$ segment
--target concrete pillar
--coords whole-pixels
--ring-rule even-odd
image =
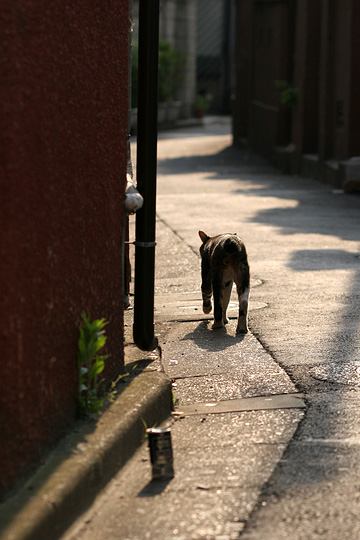
[[[162,0],[160,4],[160,39],[168,42],[174,46],[175,38],[176,16],[176,8],[177,0]]]
[[[196,30],[197,2],[193,0],[184,0],[181,2],[176,2],[176,9],[175,44],[177,49],[183,53],[185,62],[183,83],[179,89],[178,98],[183,102],[181,116],[188,117],[192,115],[192,109],[195,98],[196,90]]]

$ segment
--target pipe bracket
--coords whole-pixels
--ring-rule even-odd
[[[147,248],[151,248],[156,246],[156,242],[155,241],[151,242],[146,242],[136,241],[132,243],[137,247]]]

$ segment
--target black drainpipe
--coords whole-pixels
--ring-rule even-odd
[[[153,351],[158,345],[158,341],[154,334],[154,294],[155,260],[156,195],[157,151],[157,123],[158,69],[159,23],[159,0],[139,0],[139,35],[138,92],[137,147],[137,188],[145,200],[143,206],[136,214],[135,267],[134,308],[133,339],[137,347],[145,351]]]

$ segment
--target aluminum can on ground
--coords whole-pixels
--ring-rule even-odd
[[[171,432],[170,428],[152,428],[147,429],[148,441],[152,471],[152,479],[157,480],[174,478],[173,457],[171,436]]]

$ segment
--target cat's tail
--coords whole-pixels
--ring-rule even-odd
[[[239,238],[235,237],[230,237],[225,240],[223,245],[224,251],[232,258],[235,256],[238,261],[238,263],[243,264],[247,264],[247,254],[245,246]]]
[[[225,251],[230,254],[234,253],[238,251],[239,251],[239,245],[237,241],[236,243],[236,240],[230,237],[226,239],[223,245]]]

